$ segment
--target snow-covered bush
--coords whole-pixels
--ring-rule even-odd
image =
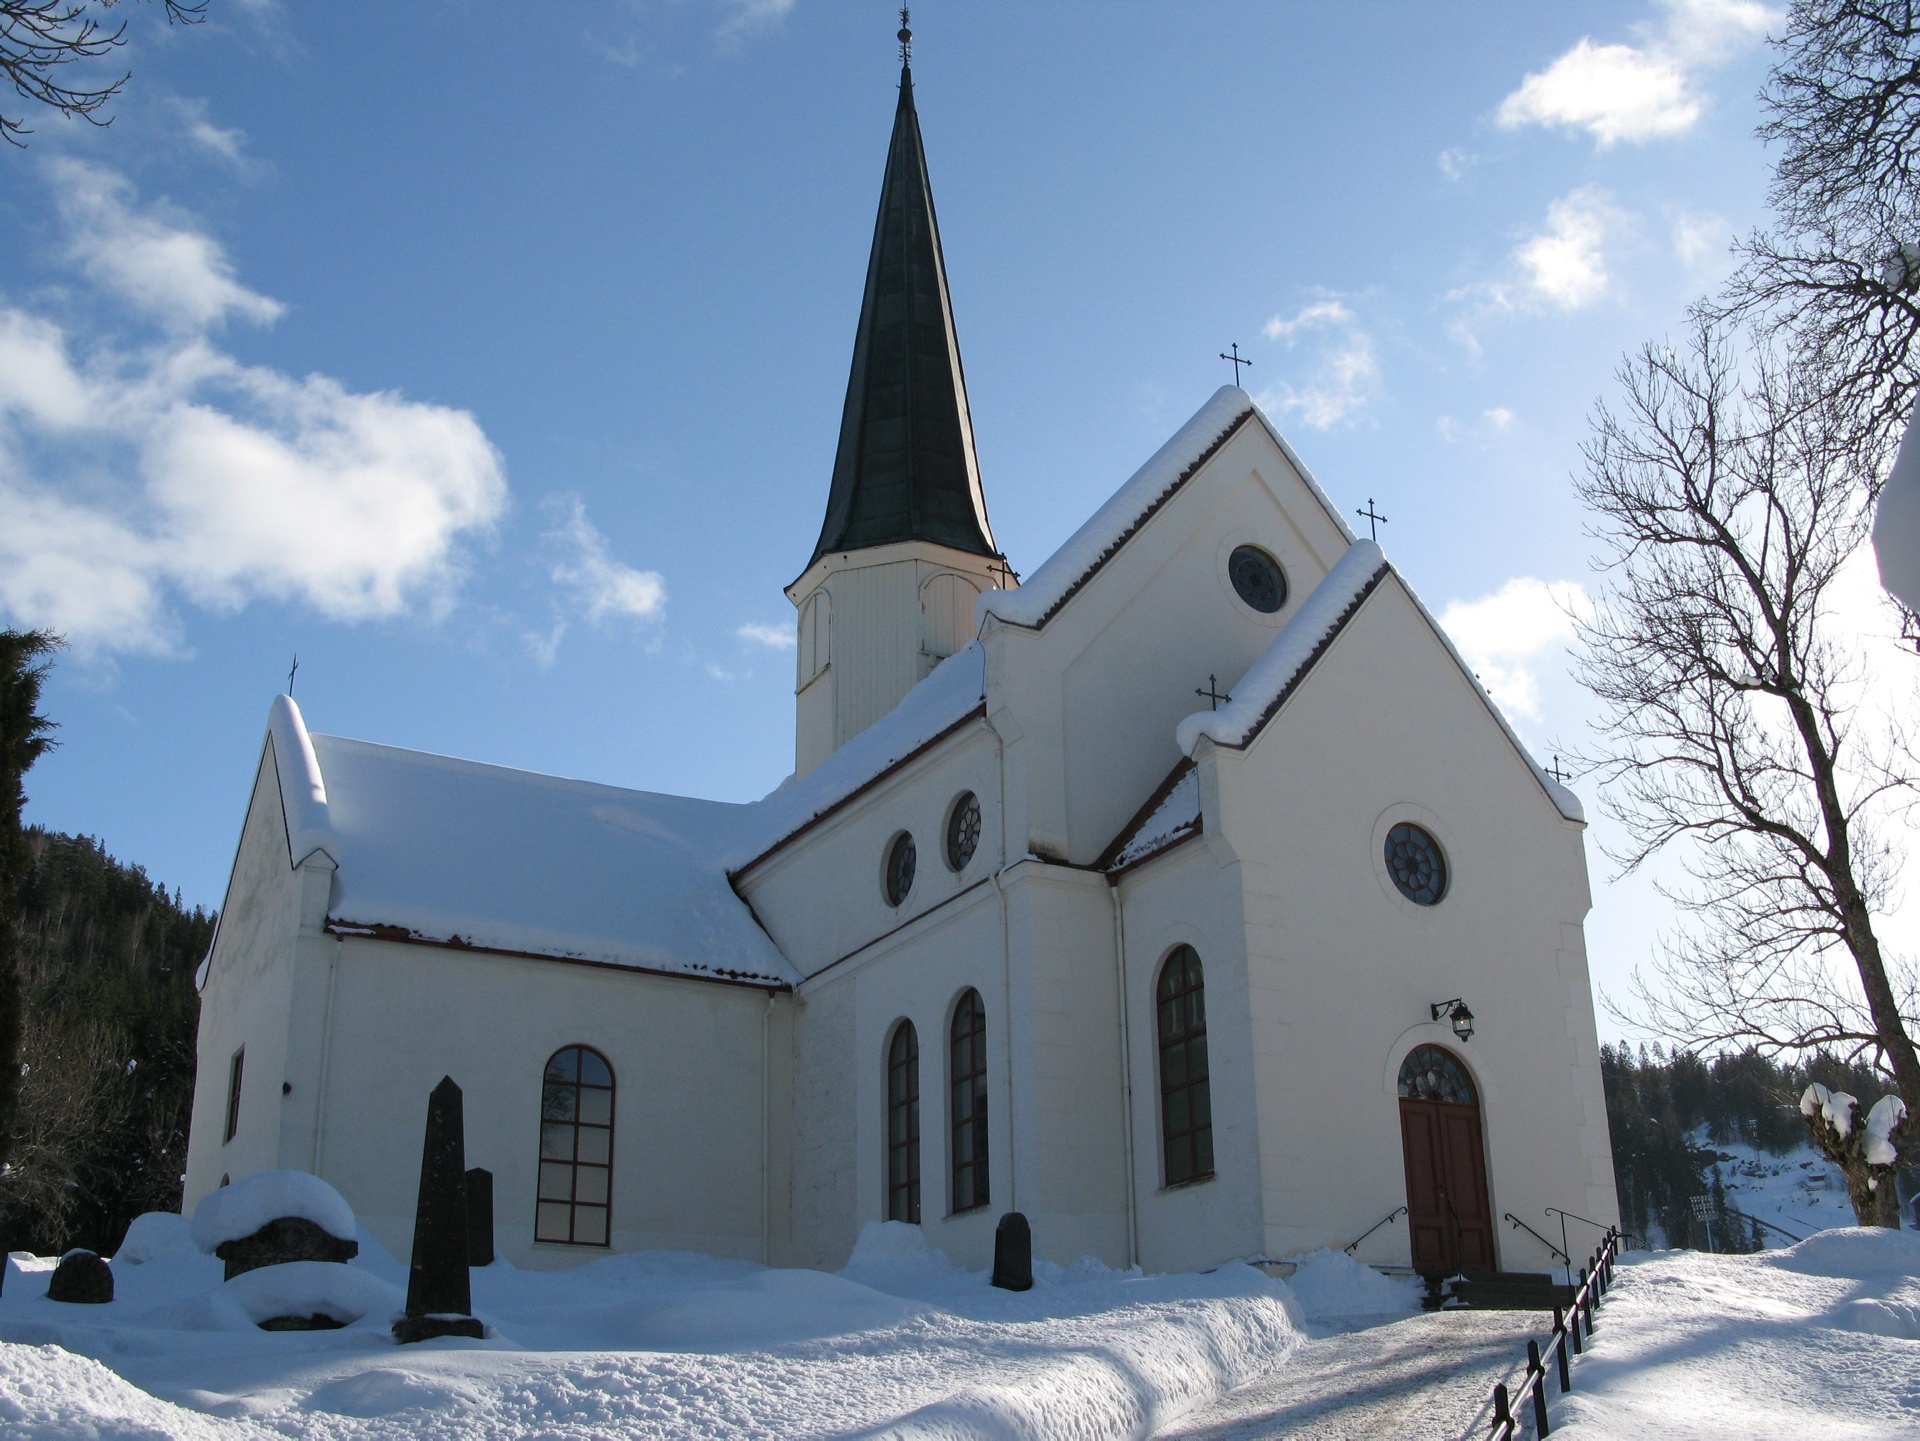
[[[195,1254],[198,1250],[193,1238],[191,1225],[184,1216],[168,1212],[149,1212],[136,1217],[130,1225],[114,1258],[116,1265],[138,1265],[165,1255]]]
[[[1803,1093],[1799,1107],[1815,1143],[1842,1172],[1858,1222],[1863,1226],[1897,1227],[1899,1223],[1897,1191],[1892,1181],[1899,1159],[1899,1145],[1908,1120],[1905,1104],[1897,1095],[1883,1096],[1867,1114],[1864,1125],[1858,1123],[1858,1101],[1854,1096],[1814,1082]]]

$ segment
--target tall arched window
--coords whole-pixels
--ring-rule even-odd
[[[609,1246],[614,1078],[604,1056],[589,1047],[575,1045],[557,1051],[544,1068],[539,1181],[535,1240],[597,1246]]]
[[[917,1225],[921,1219],[919,1089],[917,1032],[911,1022],[903,1019],[895,1028],[887,1053],[887,1131],[888,1219]]]
[[[955,1008],[950,1033],[951,1150],[952,1210],[957,1213],[989,1204],[986,1030],[984,1007],[977,992],[970,989],[963,994]]]
[[[1214,1171],[1202,961],[1191,946],[1181,945],[1169,956],[1162,969],[1157,989],[1157,1007],[1165,1183],[1170,1186],[1209,1177]]]

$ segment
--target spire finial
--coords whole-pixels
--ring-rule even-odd
[[[912,33],[909,27],[910,17],[908,8],[904,6],[899,11],[901,27],[897,36],[900,46],[900,57],[903,67],[909,63],[911,55]]]

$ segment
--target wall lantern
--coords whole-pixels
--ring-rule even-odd
[[[1469,1042],[1474,1032],[1474,1015],[1462,999],[1454,999],[1446,1002],[1430,1005],[1431,1019],[1437,1022],[1444,1017],[1449,1018],[1454,1033],[1462,1043]]]

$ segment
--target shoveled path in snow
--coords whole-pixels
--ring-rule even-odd
[[[1251,1441],[1286,1437],[1291,1441],[1342,1441],[1391,1437],[1399,1441],[1458,1441],[1488,1400],[1493,1384],[1523,1363],[1526,1338],[1544,1336],[1551,1327],[1551,1314],[1507,1311],[1454,1311],[1421,1315],[1310,1340],[1273,1377],[1241,1388],[1157,1434],[1162,1438],[1202,1438],[1206,1441]]]

